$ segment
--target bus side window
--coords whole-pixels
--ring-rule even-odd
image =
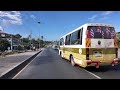
[[[83,27],[80,31],[80,45],[82,45],[82,39],[83,31]]]
[[[79,30],[74,32],[73,32],[71,36],[71,45],[78,45],[82,44],[82,29]]]
[[[65,45],[67,45],[67,37],[66,35],[65,41]]]
[[[64,43],[64,39],[62,37],[60,40],[60,45],[63,45]]]
[[[71,39],[70,41],[71,35],[72,34],[70,34],[66,36],[65,45],[70,45]]]
[[[76,44],[80,44],[80,29],[78,32],[78,37],[77,41],[78,43]]]

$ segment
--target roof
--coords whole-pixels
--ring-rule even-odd
[[[7,33],[6,33],[1,30],[0,29],[0,34],[9,34]]]

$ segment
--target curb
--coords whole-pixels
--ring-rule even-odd
[[[29,58],[25,60],[10,70],[6,72],[6,73],[1,76],[0,75],[0,79],[12,79],[12,77],[13,77],[21,70],[32,60],[39,54],[42,50],[38,52]]]

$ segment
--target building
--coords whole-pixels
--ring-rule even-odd
[[[18,47],[22,41],[22,40],[18,38],[14,35],[6,33],[1,30],[0,31],[0,38],[8,40],[11,46],[10,48],[9,46],[9,50],[17,50]]]

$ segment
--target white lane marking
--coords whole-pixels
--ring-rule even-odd
[[[102,78],[93,73],[88,71],[84,69],[85,71],[99,79],[103,79]]]
[[[21,70],[19,70],[21,71],[17,73],[12,79],[15,79],[22,71],[34,61],[38,56],[39,55],[43,53],[43,49],[34,59],[30,62]]]

